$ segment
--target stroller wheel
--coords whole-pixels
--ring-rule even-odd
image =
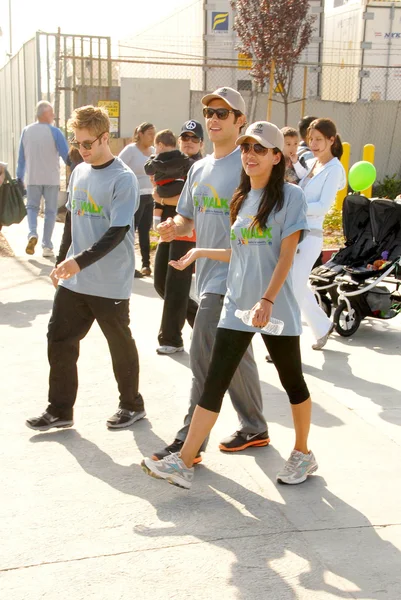
[[[361,321],[361,317],[357,309],[353,306],[349,312],[346,302],[342,301],[335,310],[333,319],[336,331],[343,337],[349,337],[353,335],[358,329]]]

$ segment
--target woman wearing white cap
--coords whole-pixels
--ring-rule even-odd
[[[201,445],[213,427],[220,411],[223,398],[238,365],[254,334],[267,324],[272,316],[285,322],[282,336],[261,335],[276,367],[291,404],[296,437],[294,448],[287,462],[276,478],[281,482],[291,484],[301,483],[317,469],[317,462],[307,446],[311,412],[311,398],[302,373],[299,338],[301,331],[300,311],[292,287],[291,268],[298,243],[307,229],[306,204],[303,192],[299,187],[284,182],[285,160],[283,153],[284,139],[280,130],[269,122],[256,122],[236,142],[241,148],[243,170],[240,182],[230,206],[231,232],[231,249],[193,249],[173,265],[179,269],[185,268],[198,258],[207,258],[230,263],[227,282],[227,291],[202,396],[192,418],[188,435],[180,453],[172,454],[159,461],[147,458],[142,461],[142,467],[149,475],[166,480],[175,485],[189,489],[193,479],[193,461]],[[247,325],[234,314],[237,309],[246,310],[252,308],[252,325]]]

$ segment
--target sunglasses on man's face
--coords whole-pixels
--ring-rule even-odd
[[[184,141],[191,141],[195,143],[199,143],[200,142],[200,138],[194,135],[184,133],[180,136],[183,142]]]
[[[265,147],[258,143],[253,144],[247,143],[243,143],[240,145],[241,151],[242,153],[246,154],[250,152],[252,149],[255,154],[264,156],[268,153],[269,149]]]
[[[79,150],[80,146],[87,150],[91,150],[94,143],[101,138],[101,136],[107,132],[102,132],[96,139],[92,141],[89,141],[79,142],[75,140],[70,141],[70,145],[74,148],[75,148]]]
[[[216,115],[219,120],[226,120],[228,117],[230,113],[234,113],[234,111],[226,108],[218,108],[204,107],[203,110],[203,115],[204,117],[209,119]]]

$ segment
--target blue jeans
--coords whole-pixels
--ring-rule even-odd
[[[27,185],[27,214],[29,230],[28,237],[38,237],[37,228],[37,219],[42,195],[45,201],[45,211],[44,226],[42,242],[42,247],[53,249],[53,245],[51,239],[56,220],[58,201],[59,186],[51,185]]]

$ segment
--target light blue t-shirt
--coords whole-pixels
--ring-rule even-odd
[[[230,224],[229,215],[232,196],[239,183],[242,166],[239,147],[222,159],[215,159],[213,155],[209,155],[194,164],[190,169],[186,183],[180,197],[177,208],[177,213],[195,222],[196,240],[197,247],[204,248],[228,248],[230,237]],[[196,290],[199,297],[207,293],[225,294],[228,269],[228,263],[226,263],[203,258],[196,261]]]
[[[105,256],[70,279],[60,281],[60,285],[74,292],[113,299],[128,299],[131,295],[135,267],[134,250],[134,216],[139,204],[139,189],[137,180],[134,174],[119,158],[115,158],[111,165],[98,170],[85,163],[79,164],[73,171],[69,184],[69,198],[66,206],[71,212],[72,244],[67,254],[67,258],[78,254],[89,248],[103,236],[110,227],[130,226],[123,241]]]
[[[232,252],[229,268],[226,294],[220,320],[218,326],[229,329],[251,332],[260,332],[260,328],[248,326],[235,316],[235,309],[251,310],[264,294],[278,261],[282,240],[297,231],[303,232],[308,229],[306,214],[307,208],[304,193],[298,186],[286,183],[284,187],[284,204],[282,210],[270,214],[265,228],[261,229],[250,226],[258,210],[263,190],[251,190],[241,207],[236,220],[231,229],[231,246]],[[291,269],[288,276],[275,300],[272,310],[272,317],[284,321],[283,335],[290,336],[300,335],[302,331],[300,312],[293,290]]]

